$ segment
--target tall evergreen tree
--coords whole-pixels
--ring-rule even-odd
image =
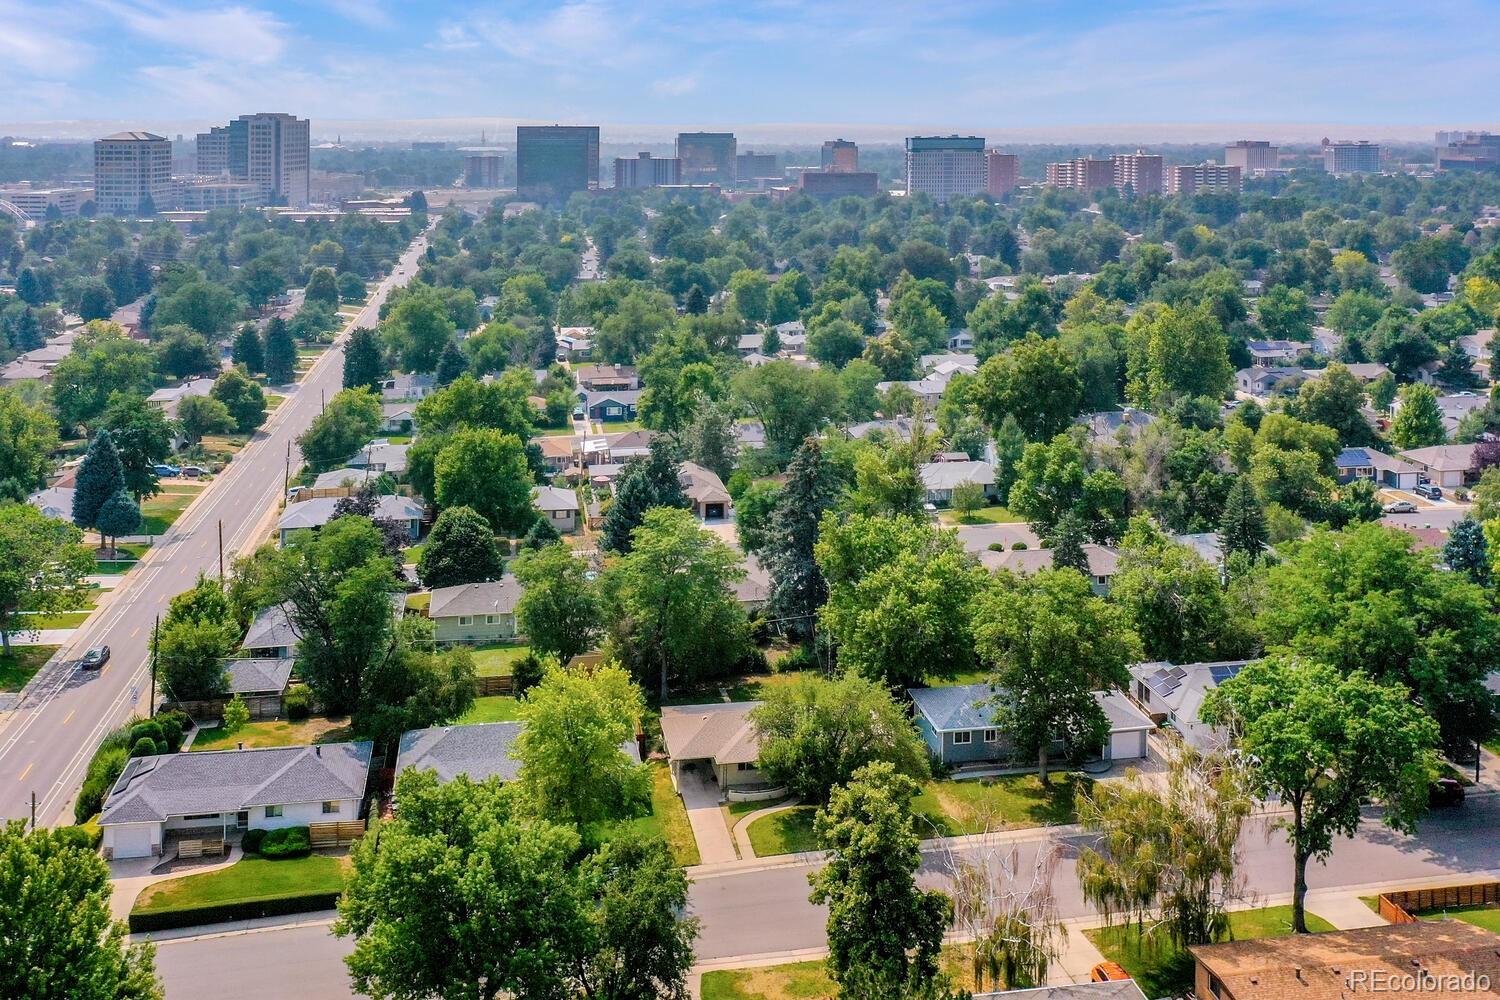
[[[648,457],[631,459],[619,476],[614,497],[604,518],[602,530],[604,548],[624,555],[631,551],[631,533],[644,522],[646,512],[655,507],[687,508],[689,504],[682,490],[679,478],[680,458],[675,447],[664,436],[653,440]]]
[[[140,529],[142,522],[141,508],[123,488],[103,503],[96,517],[96,526],[101,536],[101,542],[107,537],[118,541],[119,537],[132,534]]]
[[[388,375],[379,338],[375,328],[359,327],[352,332],[345,348],[343,376],[343,386],[347,389],[368,387],[378,389],[379,385]]]
[[[240,328],[233,343],[232,352],[233,363],[244,367],[247,372],[253,374],[265,371],[265,350],[258,331],[253,324],[246,323]]]
[[[268,381],[273,385],[285,385],[295,381],[295,369],[297,358],[297,347],[296,342],[287,324],[280,316],[272,318],[267,325],[265,332],[265,351],[264,366]]]
[[[1443,560],[1453,571],[1462,573],[1481,586],[1489,586],[1492,579],[1486,536],[1482,524],[1471,516],[1467,516],[1453,525],[1443,551]]]
[[[1088,558],[1083,546],[1088,539],[1087,527],[1081,518],[1074,512],[1068,511],[1058,521],[1052,531],[1050,541],[1053,554],[1053,567],[1058,568],[1067,568],[1074,569],[1086,577],[1090,575]]]
[[[455,341],[450,338],[439,357],[434,375],[437,386],[448,386],[467,370],[468,364],[467,360]]]
[[[1241,552],[1253,560],[1258,558],[1268,543],[1269,537],[1265,514],[1248,477],[1241,476],[1236,478],[1227,496],[1220,524],[1221,543],[1225,555],[1236,552]]]
[[[689,315],[701,315],[707,312],[708,304],[708,297],[701,285],[695,283],[688,291],[685,300],[684,311]]]
[[[115,495],[126,489],[123,467],[109,430],[99,430],[91,443],[77,474],[72,517],[75,525],[86,530],[96,527],[101,510]]]
[[[820,520],[837,502],[843,491],[843,484],[835,468],[825,458],[818,438],[808,437],[798,450],[788,469],[788,481],[778,495],[763,555],[772,583],[769,606],[776,617],[788,620],[788,628],[793,634],[810,635],[814,632],[816,611],[828,600],[828,586],[814,555]]]

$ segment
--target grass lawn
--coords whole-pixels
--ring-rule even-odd
[[[48,614],[39,614],[23,613],[19,620],[30,628],[39,629],[67,629],[80,627],[92,613],[92,609],[57,612]]]
[[[458,724],[468,724],[494,722],[516,721],[520,719],[517,699],[508,695],[494,695],[476,698],[469,712],[458,720]]]
[[[958,512],[950,509],[941,510],[939,514],[941,523],[948,525],[968,525],[990,523],[1015,523],[1025,520],[1002,506],[985,506],[967,517],[961,517]]]
[[[1421,920],[1434,921],[1453,919],[1462,921],[1496,933],[1500,933],[1500,906],[1488,904],[1456,907],[1443,910],[1429,911],[1416,914]]]
[[[275,393],[264,393],[264,397],[266,406],[266,411],[268,414],[272,412],[284,401],[286,397]]]
[[[419,564],[422,553],[425,543],[410,546],[402,550],[401,556],[405,564],[410,565],[415,565]]]
[[[535,436],[540,437],[571,436],[576,431],[570,422],[567,426],[555,428],[541,428],[535,431]]]
[[[421,592],[407,595],[406,602],[406,607],[408,610],[426,612],[430,606],[431,592]]]
[[[1100,950],[1106,958],[1117,962],[1135,979],[1148,997],[1179,996],[1190,992],[1193,984],[1194,961],[1189,953],[1164,944],[1158,947],[1143,941],[1132,928],[1115,927],[1085,930],[1085,934]],[[1231,939],[1244,940],[1287,936],[1291,934],[1291,906],[1284,905],[1231,912],[1229,918]],[[1332,931],[1335,927],[1309,911],[1307,918],[1309,930],[1316,932]]]
[[[698,865],[700,858],[683,803],[672,785],[666,762],[656,761],[646,765],[652,781],[651,791],[652,815],[614,823],[602,833],[602,839],[608,840],[611,834],[631,830],[650,836],[659,836],[666,841],[676,862],[683,867]]]
[[[153,535],[161,535],[175,522],[204,487],[174,487],[162,493],[147,499],[140,505],[143,517],[142,532]]]
[[[924,836],[957,836],[996,830],[1071,823],[1075,821],[1074,796],[1079,783],[1088,783],[1090,779],[1076,774],[1054,774],[1050,785],[1044,788],[1037,776],[1030,774],[960,781],[944,780],[928,782],[913,802],[913,810],[933,825],[937,832],[924,832]]]
[[[749,825],[748,834],[757,857],[813,851],[818,849],[813,829],[816,806],[796,806],[796,807],[764,817]]]
[[[21,690],[25,685],[56,651],[60,647],[54,646],[13,646],[9,654],[0,655],[0,692],[16,692]]]
[[[183,876],[147,886],[136,900],[132,913],[145,913],[199,906],[270,899],[316,892],[334,892],[342,889],[348,862],[346,857],[312,855],[302,858],[271,860],[248,856],[226,868],[201,874]]]
[[[490,643],[473,647],[472,652],[478,676],[511,676],[514,662],[529,654],[529,645]]]
[[[348,719],[314,718],[297,721],[277,720],[252,721],[234,733],[228,734],[218,727],[200,730],[190,749],[196,751],[235,749],[242,741],[246,748],[261,748],[337,742],[351,737]]]
[[[819,1000],[837,995],[838,989],[828,975],[824,961],[809,961],[760,968],[712,971],[702,975],[701,1000]],[[941,951],[940,966],[950,977],[955,988],[963,990],[973,989],[967,950],[964,946],[945,946]]]
[[[130,571],[150,546],[140,543],[123,543],[115,546],[122,558],[114,560],[97,560],[95,573],[101,575],[119,575]],[[86,542],[82,547],[92,555],[96,555],[96,547]]]
[[[644,429],[642,424],[638,421],[593,421],[602,427],[604,433],[617,433],[640,430]]]

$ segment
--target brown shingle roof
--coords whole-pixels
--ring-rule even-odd
[[[663,706],[660,723],[664,740],[670,757],[677,760],[711,759],[717,764],[750,763],[758,759],[758,732],[749,719],[749,712],[759,706],[761,702],[741,702],[685,706]]]

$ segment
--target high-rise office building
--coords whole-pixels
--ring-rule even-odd
[[[1279,147],[1271,145],[1270,141],[1256,140],[1240,140],[1225,147],[1224,158],[1225,165],[1239,167],[1243,176],[1259,171],[1274,170],[1279,167]]]
[[[872,197],[879,193],[878,173],[873,172],[830,170],[813,171],[803,171],[799,179],[799,189],[808,196],[817,199],[830,199],[848,196]]]
[[[766,154],[748,151],[736,155],[736,180],[740,183],[750,183],[760,179],[780,179],[783,175],[775,154]]]
[[[571,194],[597,186],[599,179],[599,126],[517,126],[517,190],[522,197],[549,202],[565,201]]]
[[[821,169],[826,172],[856,172],[859,168],[859,151],[856,143],[842,139],[826,140],[821,146]]]
[[[94,180],[96,209],[102,214],[134,214],[153,209],[158,210],[173,207],[173,189],[171,173],[172,155],[171,141],[164,137],[143,131],[124,131],[94,141]]]
[[[906,177],[908,194],[926,193],[941,203],[953,197],[971,197],[984,192],[987,179],[984,152],[985,142],[982,136],[915,136],[906,138]]]
[[[1049,186],[1072,189],[1090,193],[1105,190],[1114,185],[1114,165],[1112,159],[1099,159],[1080,157],[1064,161],[1049,163],[1046,167],[1046,182]]]
[[[648,152],[642,151],[635,157],[619,157],[614,160],[614,186],[621,189],[644,188],[681,184],[680,160],[675,157],[655,157]]]
[[[1167,177],[1167,193],[1189,196],[1199,192],[1236,193],[1242,189],[1242,169],[1237,165],[1224,165],[1208,161],[1198,165],[1177,165],[1170,168]]]
[[[1137,194],[1161,193],[1164,189],[1164,158],[1158,154],[1149,154],[1140,149],[1131,154],[1117,154],[1111,157],[1113,172],[1112,182],[1115,188],[1122,192],[1129,190]]]
[[[1437,169],[1445,171],[1480,171],[1500,169],[1500,135],[1487,132],[1471,132],[1438,133],[1439,137],[1451,136],[1450,141],[1439,145],[1435,150]]]
[[[465,154],[465,186],[469,188],[482,189],[498,188],[502,186],[503,172],[503,157],[497,152],[476,152]]]
[[[1322,148],[1325,171],[1335,175],[1381,172],[1382,147],[1378,144],[1363,140],[1354,141],[1344,140],[1332,142],[1324,139]]]
[[[734,185],[736,178],[737,156],[737,140],[732,132],[686,132],[677,134],[676,153],[680,163],[682,184],[705,184],[714,183],[724,186]]]
[[[986,191],[991,197],[1002,198],[1015,190],[1019,179],[1019,155],[1006,153],[996,150],[990,150],[985,153],[986,165]]]
[[[222,176],[260,184],[266,199],[273,203],[297,208],[306,207],[310,201],[310,122],[285,113],[258,113],[241,116],[222,127],[215,127],[196,137],[196,173],[205,176]]]

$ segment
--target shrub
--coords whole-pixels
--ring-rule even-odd
[[[298,721],[307,719],[311,713],[311,696],[307,688],[298,687],[288,691],[283,698],[283,708],[289,720]]]
[[[268,831],[257,828],[253,828],[246,831],[242,836],[241,845],[243,851],[248,854],[259,853]]]
[[[513,692],[515,696],[520,697],[541,681],[543,674],[543,664],[533,651],[528,653],[513,663],[512,674]]]
[[[75,821],[81,823],[100,811],[104,799],[123,770],[129,756],[129,733],[132,726],[128,724],[113,731],[104,737],[90,762],[81,790],[75,804]]]
[[[807,644],[799,646],[783,657],[778,660],[772,665],[775,672],[790,672],[817,668],[819,664],[815,653]]]
[[[341,894],[337,892],[296,893],[295,894],[248,901],[183,907],[176,909],[131,913],[127,919],[131,933],[142,933],[224,922],[329,910],[335,907]]]
[[[180,750],[183,740],[184,727],[181,722],[186,718],[185,713],[175,712],[165,712],[157,714],[156,721],[163,734],[162,740],[165,744],[169,753],[175,753]]]
[[[160,751],[157,742],[148,736],[142,736],[136,741],[132,747],[130,755],[132,758],[136,758],[155,755]]]
[[[994,551],[998,552],[1005,551],[1006,547],[1003,542],[992,542],[987,547],[989,551]]]
[[[250,720],[249,708],[239,696],[235,695],[225,706],[223,714],[223,730],[226,735],[232,735],[244,727]]]
[[[1012,550],[1026,550],[1029,546],[1023,541],[1014,542],[1011,547]]]
[[[155,719],[137,722],[131,727],[129,741],[131,746],[136,746],[144,737],[152,740],[154,744],[166,744],[164,727]]]
[[[305,826],[268,830],[259,847],[260,856],[269,859],[281,859],[303,857],[311,854],[310,830]]]

